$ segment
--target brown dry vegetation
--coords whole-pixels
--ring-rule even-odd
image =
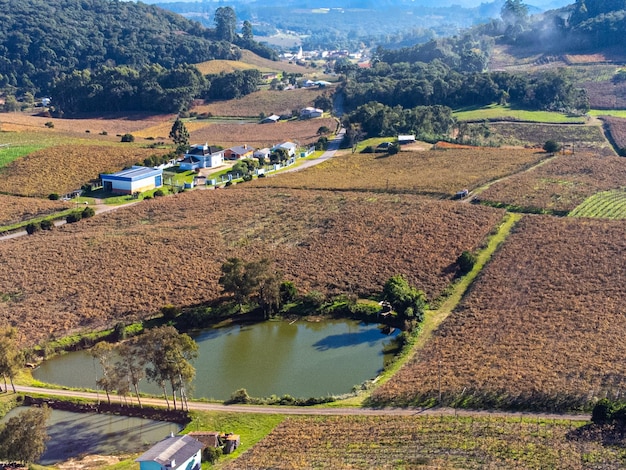
[[[115,172],[136,162],[141,162],[148,156],[166,151],[139,148],[130,144],[118,144],[114,145],[59,145],[38,151],[16,160],[7,165],[0,170],[0,192],[26,196],[47,196],[52,193],[62,194],[78,189],[84,184],[99,177],[100,173]]]
[[[612,139],[617,147],[622,148],[626,148],[626,119],[617,117],[605,116],[602,118]]]
[[[43,216],[69,208],[72,204],[61,201],[54,201],[5,195],[0,195],[0,226],[8,225],[37,217]]]
[[[267,178],[254,184],[267,186],[315,189],[361,190],[424,194],[448,197],[453,195],[462,188],[474,188],[492,180],[517,172],[538,162],[547,156],[544,152],[522,149],[472,148],[423,151],[402,151],[396,155],[378,154],[352,154],[348,153],[304,171],[282,175],[277,178]]]
[[[584,219],[564,219],[542,216],[525,216],[505,244],[486,267],[460,306],[442,325],[428,344],[387,383],[373,393],[374,400],[383,403],[409,404],[437,398],[440,378],[443,402],[486,407],[516,407],[542,409],[570,409],[589,404],[599,397],[622,398],[626,390],[626,352],[624,310],[626,295],[624,284],[626,277],[624,223]]]
[[[530,171],[518,174],[492,185],[478,196],[484,201],[496,202],[509,206],[516,206],[528,211],[544,210],[561,212],[572,210],[588,197],[597,192],[626,186],[626,158],[611,156],[605,157],[589,154],[577,154],[573,155],[561,155]]]
[[[403,273],[412,284],[424,290],[431,299],[441,294],[454,275],[454,262],[462,251],[476,249],[502,217],[502,211],[446,201],[438,202],[412,196],[296,191],[232,187],[217,191],[195,191],[147,201],[54,230],[0,243],[0,292],[10,301],[0,302],[0,318],[21,328],[30,342],[80,329],[87,330],[122,321],[151,317],[165,304],[188,306],[217,299],[221,295],[218,283],[221,265],[228,257],[237,256],[250,260],[266,257],[275,260],[277,267],[304,292],[315,290],[328,293],[377,293],[390,276]]]
[[[334,130],[337,124],[333,118],[318,118],[307,120],[298,120],[268,124],[208,123],[203,127],[190,131],[190,142],[207,142],[211,144],[220,145],[226,148],[246,143],[256,147],[270,147],[284,141],[292,141],[304,145],[314,143],[319,137],[316,132],[320,127],[325,126]]]
[[[547,140],[554,140],[569,146],[574,145],[576,150],[588,149],[607,155],[615,154],[610,144],[604,136],[600,126],[540,124],[536,123],[514,123],[502,122],[500,123],[488,123],[491,134],[490,138],[513,144],[531,145],[541,148]]]
[[[269,90],[262,90],[245,96],[237,100],[217,101],[201,105],[197,105],[193,107],[192,111],[200,113],[208,112],[215,116],[257,117],[262,113],[268,115],[275,114],[279,115],[286,114],[290,114],[294,110],[298,110],[304,107],[311,106],[316,98],[323,93],[323,90],[312,88],[299,88],[299,89],[279,91]]]
[[[242,50],[242,56],[240,61],[255,66],[261,70],[270,70],[278,72],[285,71],[291,73],[301,73],[304,75],[312,73],[315,76],[319,74],[319,71],[292,63],[283,61],[274,61],[267,59],[261,57],[248,50]]]
[[[75,137],[114,141],[120,142],[118,136],[127,133],[133,133],[141,129],[154,126],[164,122],[170,122],[170,129],[173,115],[148,115],[142,114],[122,116],[111,115],[106,117],[102,117],[74,119],[62,119],[36,116],[24,113],[4,113],[1,120],[3,131],[12,132],[21,132],[71,135]],[[44,125],[48,122],[52,122],[55,127],[49,128]],[[107,136],[100,135],[103,131],[107,132]]]
[[[583,83],[582,86],[587,92],[589,99],[590,107],[593,109],[626,109],[626,83],[617,83],[611,80],[607,80],[605,81],[592,81]]]
[[[241,61],[229,60],[212,60],[204,62],[195,65],[196,68],[204,75],[224,73],[230,73],[239,70],[246,70],[255,68],[255,66]]]
[[[286,419],[266,437],[251,449],[223,468],[228,469],[375,469],[425,468],[434,469],[527,469],[536,468],[549,469],[618,468],[621,464],[621,448],[582,438],[575,438],[571,427],[578,428],[582,424],[563,421],[549,421],[494,418],[432,417],[364,417],[345,417],[294,417]]]

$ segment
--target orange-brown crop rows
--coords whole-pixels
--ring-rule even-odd
[[[525,216],[519,223],[514,232],[486,267],[460,306],[441,326],[427,346],[390,380],[374,393],[374,400],[386,403],[416,403],[438,397],[440,384],[444,403],[463,403],[468,406],[533,408],[551,410],[574,409],[601,397],[622,398],[626,390],[626,343],[623,339],[626,334],[625,308],[626,302],[626,241],[623,222],[586,219],[565,219],[543,216]]]
[[[325,126],[332,130],[336,128],[337,122],[331,118],[319,118],[315,119],[290,121],[269,124],[206,123],[206,126],[190,132],[190,141],[220,145],[226,148],[246,143],[259,148],[272,146],[281,142],[290,141],[304,145],[314,143],[319,137],[316,132],[320,127]]]
[[[597,192],[626,186],[626,159],[621,157],[609,156],[604,157],[590,154],[559,155],[552,160],[530,171],[518,174],[494,184],[479,195],[482,200],[496,202],[518,207],[529,210],[571,211],[588,197]]]
[[[378,293],[389,276],[403,273],[412,284],[424,290],[431,299],[442,293],[454,274],[451,268],[462,251],[476,249],[501,219],[503,211],[445,201],[432,201],[413,196],[294,191],[235,187],[216,191],[195,191],[147,201],[54,230],[0,243],[0,291],[16,299],[0,304],[0,317],[20,327],[31,341],[80,329],[87,329],[152,316],[167,303],[183,307],[217,299],[222,294],[218,282],[221,264],[229,257],[236,256],[249,260],[267,257],[303,292],[316,290],[327,293]]]
[[[414,468],[445,469],[523,469],[540,468],[547,469],[620,468],[621,449],[596,441],[572,438],[580,424],[564,422],[494,418],[429,417],[365,416],[339,417],[295,417],[286,419],[258,444],[222,468],[230,470],[274,469],[278,470],[313,469],[354,470]],[[585,462],[594,462],[594,467],[587,467]]]
[[[193,111],[200,113],[208,112],[215,116],[226,116],[257,117],[262,113],[268,115],[275,114],[279,115],[284,114],[290,114],[294,110],[298,110],[304,107],[313,105],[314,100],[323,92],[315,88],[301,88],[299,89],[280,91],[264,90],[253,93],[236,100],[218,101],[212,102],[207,104],[194,106]]]
[[[400,193],[430,194],[447,197],[464,188],[472,189],[487,182],[522,170],[546,158],[546,153],[523,149],[508,149],[474,148],[422,151],[402,151],[392,156],[377,154],[344,154],[307,170],[260,180],[255,184],[271,186],[316,189],[327,189],[385,191]]]
[[[617,117],[605,116],[602,118],[612,138],[616,145],[620,148],[626,148],[626,119]]]
[[[69,208],[72,204],[61,201],[52,201],[45,199],[29,198],[5,195],[0,195],[0,226],[8,225],[20,222],[24,220],[31,219],[36,217],[43,216]]]
[[[143,149],[127,144],[117,144],[115,145],[61,145],[47,148],[30,154],[12,162],[1,170],[0,187],[0,192],[26,196],[47,196],[52,193],[62,194],[78,189],[84,184],[99,177],[99,174],[118,171],[125,167],[142,161],[147,157],[164,150]]]

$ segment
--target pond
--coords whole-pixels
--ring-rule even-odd
[[[353,387],[377,376],[392,356],[384,353],[396,338],[398,331],[386,336],[378,325],[346,320],[333,320],[314,322],[299,320],[295,322],[275,321],[205,330],[193,335],[199,347],[199,355],[194,364],[197,371],[190,396],[227,400],[236,389],[245,388],[250,396],[259,397],[290,395],[298,398],[318,397],[348,393]],[[96,367],[88,352],[82,351],[59,356],[44,363],[32,373],[37,380],[73,387],[95,388]],[[148,393],[161,394],[159,389],[143,380],[140,389]]]
[[[177,424],[140,418],[91,413],[81,413],[57,410],[51,410],[51,415],[47,422],[47,431],[50,438],[46,446],[46,450],[38,462],[43,465],[51,465],[68,459],[90,454],[113,455],[138,452],[160,441],[172,433],[177,434],[182,428]],[[0,422],[4,421],[28,409],[28,407],[17,407],[10,411]]]

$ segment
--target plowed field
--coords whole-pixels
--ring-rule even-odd
[[[572,210],[580,204],[588,197],[597,192],[626,186],[626,158],[612,156],[604,157],[587,154],[576,154],[560,156],[530,171],[516,175],[494,184],[478,196],[483,200],[502,203],[511,206],[517,206],[525,210],[544,210],[566,212]]]
[[[233,187],[216,191],[195,191],[147,201],[52,231],[0,243],[0,292],[13,300],[0,303],[0,317],[20,327],[30,341],[79,329],[90,329],[120,321],[143,318],[153,315],[165,304],[188,306],[216,299],[221,293],[217,282],[221,265],[228,257],[237,256],[250,260],[268,256],[303,293],[314,289],[328,293],[376,293],[390,276],[403,273],[412,284],[424,290],[431,299],[440,294],[455,274],[450,268],[462,251],[476,249],[502,217],[500,210],[445,201],[437,202],[411,196],[295,191]]]
[[[307,170],[256,181],[256,184],[267,186],[318,189],[361,190],[406,193],[427,194],[442,197],[450,197],[463,188],[471,189],[498,178],[521,171],[547,157],[544,152],[522,149],[471,148],[422,151],[402,151],[395,155],[379,154],[344,154]]]
[[[612,139],[619,148],[626,148],[626,119],[617,117],[605,116],[602,118],[607,127]]]
[[[462,403],[467,406],[514,407],[554,410],[574,409],[607,395],[615,400],[626,392],[626,342],[622,341],[626,333],[625,311],[626,247],[623,222],[538,216],[526,216],[484,270],[459,307],[441,326],[423,350],[386,384],[374,392],[374,399],[383,403],[417,403],[437,398],[440,389],[445,403]]]
[[[52,193],[62,194],[78,189],[84,184],[99,177],[100,174],[118,171],[137,162],[142,162],[147,156],[166,151],[141,148],[127,144],[116,144],[114,145],[60,145],[41,150],[15,160],[0,170],[0,192],[18,195],[45,197]]]
[[[334,469],[415,469],[419,468],[440,469],[547,469],[620,468],[622,450],[618,447],[589,440],[573,438],[572,427],[577,428],[582,424],[569,422],[489,418],[420,417],[300,417],[287,419],[250,450],[223,468],[231,470],[238,469]]]

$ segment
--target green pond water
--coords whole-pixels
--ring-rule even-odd
[[[50,438],[46,446],[46,450],[38,462],[43,465],[51,465],[68,459],[90,454],[107,455],[115,455],[125,453],[134,453],[146,450],[172,433],[177,434],[182,428],[177,424],[146,419],[93,413],[80,413],[57,410],[51,410],[51,415],[46,424],[48,434]],[[0,422],[4,421],[28,409],[28,407],[17,407],[9,412]]]
[[[303,398],[336,395],[350,392],[354,386],[375,377],[392,357],[383,352],[395,339],[397,331],[389,335],[384,335],[378,325],[345,320],[313,322],[299,320],[292,323],[284,321],[273,321],[205,330],[193,336],[199,347],[199,355],[194,364],[197,371],[190,396],[223,400],[229,398],[236,389],[245,388],[250,396],[259,397],[290,395]],[[89,353],[82,351],[59,356],[45,362],[33,372],[34,377],[42,382],[58,384],[66,386],[95,388],[95,379],[100,373]],[[144,378],[140,388],[147,393],[161,394],[160,390],[153,384],[146,383]]]

